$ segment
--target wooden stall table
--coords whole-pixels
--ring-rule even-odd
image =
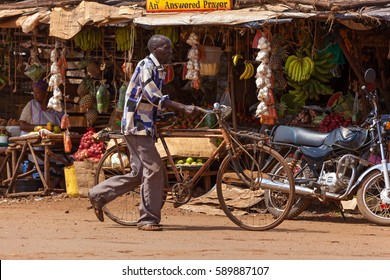
[[[51,159],[66,166],[72,165],[73,164],[71,160],[67,158],[64,152],[63,135],[51,133],[46,134],[38,133],[32,133],[18,137],[10,137],[7,151],[8,161],[7,174],[8,174],[7,178],[1,183],[7,187],[6,195],[7,197],[18,196],[22,196],[34,194],[39,195],[47,195],[53,192],[63,192],[63,189],[56,189],[51,185],[50,176],[50,170],[53,163]],[[37,172],[43,186],[43,191],[23,192],[17,192],[16,187],[17,179],[27,178],[27,177],[32,179],[32,174]],[[29,159],[34,165],[34,169],[23,172],[20,167],[23,162]]]

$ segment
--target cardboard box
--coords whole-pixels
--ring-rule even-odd
[[[165,138],[168,147],[172,156],[178,156],[189,157],[187,156],[207,158],[218,148],[215,143],[215,139],[203,138],[204,137],[196,138],[178,138],[174,137],[170,138]],[[166,157],[166,153],[164,147],[159,139],[156,145],[157,150],[162,158]]]

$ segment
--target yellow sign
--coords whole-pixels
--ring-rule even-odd
[[[146,8],[147,12],[185,12],[200,11],[223,10],[230,10],[232,5],[232,0],[146,0]]]

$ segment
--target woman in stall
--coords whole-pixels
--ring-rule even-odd
[[[47,91],[48,86],[46,82],[41,79],[33,84],[33,94],[34,98],[26,104],[22,111],[20,118],[20,123],[21,135],[23,135],[33,131],[36,126],[42,126],[46,127],[47,123],[51,122],[55,126],[60,126],[61,120],[64,113],[56,111],[52,109],[47,109],[48,95],[49,95]]]
[[[62,117],[65,112],[59,112],[49,108],[47,106],[49,95],[47,91],[48,86],[46,82],[41,80],[33,84],[33,94],[34,98],[26,104],[22,111],[20,118],[20,122],[21,136],[33,131],[36,126],[41,126],[46,127],[49,122],[53,124],[53,126],[60,126]],[[63,188],[64,182],[64,178],[63,171],[60,169],[62,162],[52,158],[49,160],[52,162],[51,167],[51,186]],[[70,160],[63,152],[52,149],[53,152],[58,153],[57,156],[70,163]],[[31,155],[28,155],[29,161],[33,162]],[[38,158],[39,164],[44,164],[42,160]],[[34,150],[40,150],[40,148],[34,148]]]

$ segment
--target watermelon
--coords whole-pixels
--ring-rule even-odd
[[[342,92],[337,92],[333,94],[329,99],[327,103],[327,107],[329,108],[333,108],[338,102],[339,100],[342,96]]]
[[[213,114],[208,114],[207,116],[206,114],[204,121],[204,125],[210,128],[215,128],[215,127],[217,124],[217,119],[215,115]]]

